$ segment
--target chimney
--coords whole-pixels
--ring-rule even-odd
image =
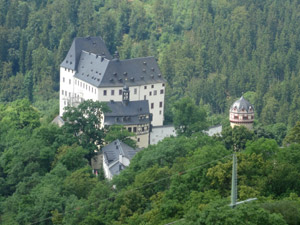
[[[118,51],[115,51],[114,58],[118,60],[116,61],[118,61],[120,57]]]

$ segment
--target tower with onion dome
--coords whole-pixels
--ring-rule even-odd
[[[230,124],[232,128],[235,126],[244,126],[251,130],[253,129],[254,113],[254,109],[253,105],[242,96],[242,97],[233,103],[230,108],[229,112],[229,116]]]

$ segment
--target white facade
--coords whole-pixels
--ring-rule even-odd
[[[151,145],[156,144],[160,141],[162,141],[164,138],[174,136],[174,137],[178,136],[176,134],[175,127],[172,125],[167,125],[163,126],[153,127],[151,132],[150,135],[150,143]]]
[[[117,87],[104,87],[98,88],[88,83],[74,77],[75,71],[61,67],[60,70],[60,116],[62,116],[64,112],[64,108],[68,105],[75,105],[85,100],[90,100],[103,102],[107,102],[112,100],[117,102],[122,100],[122,94],[123,86]],[[149,109],[153,116],[152,121],[152,126],[159,126],[163,125],[165,87],[165,83],[154,83],[152,84],[148,84],[137,86],[129,86],[130,96],[130,101],[144,100],[148,100],[149,104]]]

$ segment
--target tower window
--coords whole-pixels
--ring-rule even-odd
[[[154,90],[153,94],[156,95],[157,95],[157,90]]]
[[[152,92],[150,90],[149,95],[150,96],[152,96]]]
[[[147,86],[144,86],[144,89],[147,89]]]
[[[114,93],[114,90],[111,90],[111,94],[113,97]]]
[[[154,109],[154,103],[151,103],[151,109]]]
[[[161,101],[159,104],[160,109],[161,107],[162,109],[163,104]]]
[[[151,88],[154,88],[154,85],[151,85]]]
[[[108,95],[107,94],[107,90],[104,90],[103,93],[104,96]]]
[[[164,92],[164,90],[162,88],[160,91],[160,94],[163,94]]]

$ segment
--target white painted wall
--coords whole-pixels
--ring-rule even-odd
[[[96,101],[108,101],[112,100],[117,101],[122,101],[122,94],[118,91],[122,90],[123,92],[123,87],[104,87],[98,88],[83,81],[74,77],[75,71],[67,69],[61,67],[60,70],[60,116],[62,116],[64,111],[64,107],[75,102],[80,103],[81,101],[90,99]],[[162,126],[164,118],[163,116],[164,112],[164,105],[165,87],[163,83],[156,83],[152,84],[137,86],[130,86],[129,88],[131,101],[142,100],[149,100],[149,109],[153,116],[152,125],[155,126]]]
[[[151,132],[150,135],[150,144],[156,144],[160,141],[167,137],[174,136],[176,136],[176,132],[174,126],[172,125],[165,125],[167,126],[163,126],[153,127]]]
[[[103,160],[103,168],[105,176],[107,179],[112,179],[112,174],[110,173],[108,165],[106,164],[104,158]]]
[[[60,69],[60,109],[59,114],[61,116],[62,116],[64,111],[64,107],[65,107],[69,104],[70,104],[71,97],[72,97],[74,92],[73,87],[74,80],[73,76],[74,76],[75,72],[74,70],[66,69],[62,67]]]

